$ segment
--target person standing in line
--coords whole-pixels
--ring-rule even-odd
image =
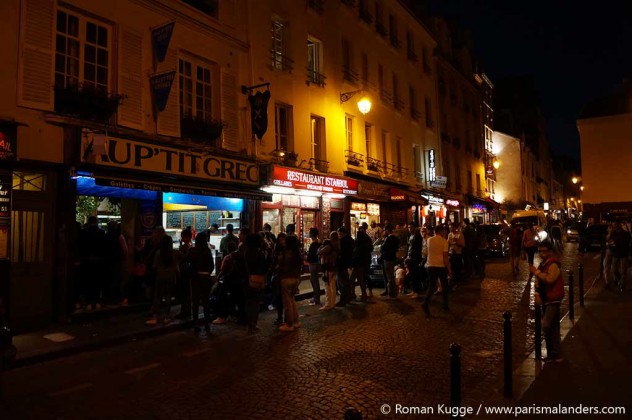
[[[281,281],[283,304],[285,311],[285,322],[279,326],[279,331],[286,332],[293,331],[301,326],[298,315],[298,311],[294,292],[298,284],[302,267],[302,258],[300,250],[298,236],[291,235],[286,238],[286,246],[281,255],[279,261],[279,268],[278,275]]]
[[[386,238],[381,246],[381,258],[383,262],[383,266],[385,283],[385,291],[380,296],[385,297],[389,296],[394,299],[398,296],[398,292],[395,277],[395,267],[397,256],[397,252],[399,248],[399,238],[394,234],[392,225],[389,224],[384,227],[384,232]]]
[[[536,277],[536,281],[534,295],[534,304],[543,306],[542,323],[542,328],[547,350],[547,355],[544,362],[557,361],[561,361],[560,314],[560,304],[564,297],[564,283],[561,268],[561,262],[553,256],[551,243],[547,241],[539,244],[538,249],[542,261],[537,269],[533,264],[529,266],[530,273]]]
[[[243,278],[245,293],[245,299],[246,319],[249,333],[253,333],[259,330],[257,325],[258,321],[262,290],[250,284],[249,275],[258,275],[265,276],[268,269],[264,252],[262,251],[261,238],[258,234],[249,232],[245,227],[240,230],[240,239],[244,236],[244,241],[243,250],[241,254],[242,260],[237,262],[238,265],[242,265],[245,270]]]
[[[448,300],[449,290],[448,281],[448,277],[452,277],[453,273],[450,264],[448,254],[449,247],[444,226],[438,225],[435,229],[435,235],[428,239],[428,259],[426,263],[427,272],[429,284],[424,301],[422,305],[423,310],[427,317],[430,317],[429,303],[437,288],[437,285],[440,281],[443,292],[443,311],[449,311]]]
[[[522,241],[522,246],[524,251],[526,252],[529,266],[534,266],[534,257],[537,250],[537,233],[532,223],[528,223],[526,228],[523,234]],[[530,273],[528,280],[530,281],[533,277],[533,273]]]
[[[177,293],[177,297],[181,304],[181,308],[179,314],[174,318],[181,319],[190,319],[191,315],[191,289],[192,273],[188,259],[188,254],[192,247],[192,230],[190,226],[182,230],[178,256],[179,269],[180,275],[178,276]]]
[[[239,320],[239,315],[243,310],[243,301],[239,301],[237,298],[243,295],[241,284],[241,280],[239,276],[239,270],[235,268],[235,262],[238,257],[236,244],[231,241],[228,245],[228,254],[222,259],[220,269],[217,275],[217,281],[219,282],[220,292],[218,297],[217,312],[217,318],[211,322],[215,325],[224,325],[229,315],[240,305],[236,312]],[[243,319],[245,315],[240,318]]]
[[[453,273],[453,288],[455,288],[461,283],[461,279],[463,266],[463,249],[465,246],[465,240],[461,232],[457,223],[453,223],[451,231],[448,236],[450,265]]]
[[[370,225],[370,227],[367,231],[367,233],[372,240],[373,244],[379,243],[382,239],[383,235],[383,233],[382,229],[377,222],[373,221],[372,221]]]
[[[353,265],[353,269],[350,280],[354,293],[355,291],[355,281],[357,280],[361,290],[361,295],[360,299],[362,302],[366,302],[368,298],[367,291],[367,282],[371,261],[371,255],[373,247],[371,239],[366,232],[367,224],[363,223],[358,227],[354,244],[352,261]],[[369,291],[372,297],[372,293],[369,289]]]
[[[284,312],[282,294],[282,289],[281,280],[279,276],[279,261],[285,249],[287,236],[285,232],[280,232],[277,238],[277,240],[272,253],[272,276],[271,281],[273,294],[274,296],[272,306],[274,307],[268,309],[277,309],[277,318],[274,325],[281,325],[283,322]]]
[[[427,240],[432,236],[430,233],[429,229],[425,224],[421,229],[421,235],[423,240],[422,247],[422,253],[420,266],[421,284],[420,291],[426,290],[428,286],[427,283],[427,270],[425,269],[425,265],[427,260],[428,254]]]
[[[464,221],[465,225],[462,231],[462,234],[464,238],[465,244],[463,251],[463,257],[465,268],[465,272],[466,280],[472,277],[474,273],[474,267],[476,251],[477,247],[476,240],[476,232],[473,225],[471,223],[469,218],[465,218]]]
[[[160,317],[165,325],[169,324],[171,320],[170,318],[171,300],[172,295],[178,273],[178,264],[174,254],[172,238],[166,234],[161,237],[159,248],[154,257],[152,266],[155,272],[154,298],[153,305],[155,311],[153,317],[144,323],[147,325],[156,325]]]
[[[90,216],[85,227],[81,231],[79,235],[79,249],[81,262],[80,264],[81,280],[87,305],[91,305],[92,309],[101,309],[102,295],[104,292],[104,284],[106,281],[104,274],[104,252],[106,239],[105,232],[98,226],[98,220],[96,216]]]
[[[613,224],[612,230],[607,240],[607,245],[611,253],[611,264],[608,277],[606,277],[606,288],[610,288],[613,279],[616,278],[618,280],[620,292],[621,291],[625,290],[631,246],[630,245],[631,237],[630,233],[622,228],[622,223],[618,221]]]
[[[339,263],[337,281],[340,291],[340,300],[336,306],[343,307],[352,301],[352,288],[350,282],[350,275],[349,271],[353,266],[353,254],[354,242],[345,226],[338,228],[339,242],[340,246]]]
[[[522,232],[517,224],[512,223],[509,231],[509,239],[510,253],[512,269],[513,274],[515,275],[519,273],[519,267],[521,250],[522,238]]]
[[[330,233],[330,238],[325,240],[317,252],[325,274],[326,292],[326,304],[319,309],[323,311],[334,309],[336,296],[336,276],[338,269],[339,241],[338,233],[334,231]]]
[[[237,244],[240,242],[239,237],[233,234],[234,228],[230,223],[226,225],[226,234],[222,238],[220,242],[219,250],[222,254],[222,258],[229,254],[227,243],[229,242],[233,242]]]
[[[317,228],[312,227],[309,231],[309,235],[311,242],[306,256],[306,260],[309,265],[310,280],[313,290],[313,296],[308,303],[311,305],[320,305],[320,298],[321,294],[320,283],[320,274],[322,270],[318,256],[318,250],[321,244],[318,238],[319,232]]]
[[[211,275],[214,269],[214,260],[211,249],[209,248],[205,231],[196,234],[195,245],[188,253],[187,259],[190,266],[191,276],[192,314],[195,331],[199,332],[198,320],[199,316],[199,306],[203,306],[204,328],[208,333],[209,329],[210,318],[210,307],[209,300],[212,283]]]
[[[409,296],[414,299],[418,298],[420,293],[422,280],[421,275],[421,264],[423,244],[424,241],[419,229],[415,224],[411,223],[408,226],[409,235],[408,240],[408,250],[407,257],[408,273],[407,278],[411,278],[411,288],[412,290]]]

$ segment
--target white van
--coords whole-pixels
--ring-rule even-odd
[[[538,233],[539,241],[544,241],[548,236],[546,229],[547,222],[545,213],[541,210],[520,210],[513,213],[511,220],[511,224],[515,223],[524,225],[528,224],[532,224]]]

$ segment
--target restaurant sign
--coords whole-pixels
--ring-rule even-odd
[[[200,180],[215,181],[252,185],[260,185],[259,165],[254,162],[222,156],[200,153],[159,145],[108,136],[90,134],[82,137],[81,148],[81,161],[101,166],[129,169],[140,171],[195,178]]]
[[[349,195],[356,195],[358,191],[357,181],[351,179],[335,177],[319,174],[306,172],[278,166],[275,166],[272,175],[271,184],[276,186],[315,191],[326,193],[333,193]]]

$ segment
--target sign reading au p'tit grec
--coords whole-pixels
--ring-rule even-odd
[[[82,137],[81,148],[81,161],[101,166],[122,168],[146,172],[150,172],[194,178],[204,180],[253,185],[260,185],[259,165],[257,163],[223,156],[197,153],[175,148],[107,136],[90,135]]]
[[[275,166],[273,172],[271,181],[272,185],[276,186],[316,191],[327,193],[333,193],[349,195],[356,195],[358,191],[357,181],[355,180],[324,175],[300,171],[283,167]]]

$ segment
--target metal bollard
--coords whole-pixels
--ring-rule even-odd
[[[580,263],[578,267],[579,293],[579,303],[581,307],[584,307],[584,271],[583,264]]]
[[[569,298],[569,319],[574,322],[574,275],[572,270],[569,270],[568,272],[569,294],[568,292]]]
[[[504,393],[505,397],[511,397],[513,392],[512,379],[512,314],[508,311],[503,312],[504,324],[503,332],[504,344]]]
[[[541,305],[535,304],[535,323],[534,327],[535,331],[535,338],[534,342],[535,348],[535,359],[539,361],[542,357],[541,344],[542,338],[541,334],[542,330],[541,322],[542,318],[542,310]]]
[[[454,343],[450,345],[450,406],[460,408],[461,404],[461,358],[460,360],[461,346],[458,344]],[[457,418],[457,414],[453,414],[452,418]],[[454,412],[459,410],[454,410]]]

